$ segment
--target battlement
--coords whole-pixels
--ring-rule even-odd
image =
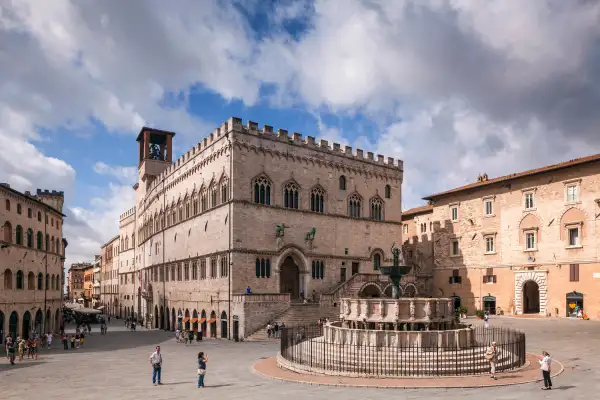
[[[307,136],[304,140],[302,134],[294,131],[290,136],[287,130],[279,129],[275,133],[272,126],[265,125],[260,130],[258,123],[249,120],[244,127],[242,119],[233,117],[214,132],[222,131],[224,125],[234,131],[238,131],[258,136],[267,137],[287,143],[301,146],[307,148],[313,148],[322,151],[356,160],[396,169],[403,170],[403,161],[377,154],[376,157],[373,152],[365,152],[361,149],[354,150],[351,146],[342,147],[339,143],[332,143],[331,146],[327,140],[321,140],[317,141],[315,137]]]
[[[136,210],[136,207],[134,206],[125,212],[121,214],[119,219],[120,221],[135,214]]]
[[[352,147],[346,146],[342,149],[341,145],[337,143],[330,145],[327,140],[321,140],[317,141],[315,137],[307,136],[303,141],[303,134],[294,131],[290,137],[288,130],[282,129],[275,130],[272,126],[264,125],[261,131],[257,122],[248,121],[245,127],[241,118],[232,117],[216,128],[196,145],[178,158],[161,173],[156,178],[149,188],[150,191],[155,188],[158,183],[162,182],[178,168],[197,154],[202,152],[231,131],[235,131],[267,138],[285,143],[309,148],[354,160],[366,162],[378,166],[395,169],[403,171],[403,161],[377,154],[376,157],[373,152],[365,152],[361,149],[356,149],[354,152]]]
[[[37,191],[36,195],[39,196],[49,196],[60,197],[64,197],[64,191],[60,191],[52,190],[53,191],[37,189]]]

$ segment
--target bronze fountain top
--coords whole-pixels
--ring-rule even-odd
[[[394,247],[395,243],[392,246],[393,262],[393,266],[382,266],[379,268],[381,273],[390,277],[392,284],[392,299],[400,299],[400,281],[402,277],[406,275],[411,271],[412,267],[405,264],[404,256],[400,248]]]

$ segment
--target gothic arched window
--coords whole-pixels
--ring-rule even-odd
[[[227,177],[223,177],[220,184],[221,190],[221,203],[224,203],[228,201],[228,179]]]
[[[377,254],[374,255],[373,260],[373,266],[374,270],[379,270],[379,268],[381,265],[381,255],[377,253]]]
[[[32,248],[33,248],[34,236],[33,231],[30,227],[27,231],[27,247]]]
[[[290,182],[285,185],[284,190],[284,207],[288,208],[299,209],[299,193],[298,186],[294,182]]]
[[[43,245],[43,236],[42,232],[38,231],[37,234],[37,249],[40,250],[42,249]]]
[[[16,230],[16,244],[19,245],[23,245],[23,231],[21,225],[17,225]]]
[[[324,213],[324,200],[325,194],[324,190],[320,187],[317,186],[312,189],[310,203],[311,201],[311,211],[315,212]]]
[[[389,199],[390,197],[391,199],[391,187],[390,185],[386,185],[385,188],[385,198]]]
[[[208,208],[208,197],[207,190],[204,188],[203,188],[200,193],[201,201],[201,212],[203,212],[207,210]]]
[[[24,289],[24,275],[23,271],[19,270],[16,275],[16,288],[17,290],[21,290]]]
[[[361,199],[359,195],[355,193],[355,194],[351,195],[348,200],[348,216],[354,218],[360,218],[361,216]]]
[[[212,207],[216,207],[218,204],[218,194],[217,185],[216,185],[213,183],[210,188],[209,190],[211,194],[211,202],[210,206]]]
[[[374,220],[383,220],[383,203],[381,199],[377,197],[370,200],[370,218]]]
[[[269,179],[265,176],[260,176],[254,180],[253,184],[254,192],[254,202],[258,204],[270,205],[271,201],[271,183]]]
[[[342,190],[346,190],[346,178],[343,174],[339,179],[339,189]]]

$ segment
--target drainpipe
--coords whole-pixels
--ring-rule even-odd
[[[228,322],[228,340],[231,340],[231,328],[232,321],[231,308],[231,283],[232,275],[231,277],[232,269],[232,205],[233,193],[232,189],[233,185],[232,166],[232,160],[233,146],[231,138],[228,132],[225,136],[228,138],[230,147],[230,152],[229,156],[230,160],[229,170],[229,181],[228,185],[229,197],[228,215],[229,223],[229,239],[228,248],[229,252],[228,257]]]

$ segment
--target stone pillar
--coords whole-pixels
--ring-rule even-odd
[[[172,135],[167,135],[166,138],[166,154],[165,161],[172,163]]]
[[[145,131],[143,137],[143,147],[144,145],[143,152],[143,158],[145,159],[149,159],[150,157],[149,149],[150,141],[150,131]]]

